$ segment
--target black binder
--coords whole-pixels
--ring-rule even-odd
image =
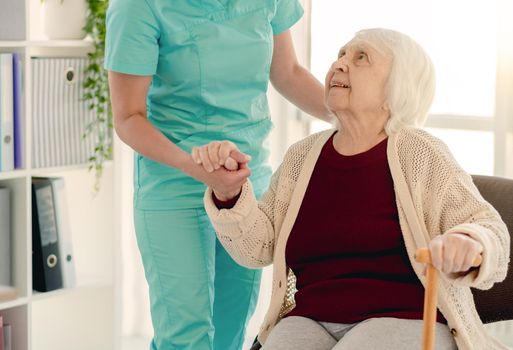
[[[62,275],[60,265],[60,258],[55,209],[51,180],[46,178],[32,178],[32,241],[33,255],[32,259],[33,275],[33,289],[41,292],[45,292],[61,288],[63,287]]]

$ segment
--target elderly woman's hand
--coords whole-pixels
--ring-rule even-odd
[[[207,172],[212,172],[224,166],[228,170],[237,170],[241,164],[246,164],[251,160],[250,156],[240,152],[234,143],[226,140],[224,141],[213,141],[206,145],[199,147],[192,147],[192,157],[196,164],[201,164]]]
[[[192,158],[195,163],[202,166],[207,173],[211,173],[215,178],[219,177],[226,180],[220,183],[217,181],[205,181],[208,185],[212,187],[214,193],[217,198],[224,201],[229,200],[235,197],[240,193],[242,184],[250,174],[247,164],[251,159],[251,157],[239,151],[235,144],[229,141],[213,141],[208,144],[200,147],[194,147],[192,150]],[[243,175],[243,179],[231,177],[231,172],[237,172]]]
[[[483,249],[482,244],[464,233],[451,232],[436,237],[429,243],[429,248],[431,256],[432,264],[436,269],[446,274],[453,273],[463,273],[468,271],[472,266],[473,261],[482,253]]]

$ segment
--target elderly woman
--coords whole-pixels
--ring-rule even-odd
[[[419,45],[403,34],[385,29],[362,30],[342,48],[327,74],[325,85],[325,102],[340,122],[337,128],[312,135],[292,146],[272,179],[270,187],[259,202],[255,201],[246,163],[235,164],[230,152],[239,152],[230,142],[216,142],[194,149],[192,157],[209,171],[220,171],[233,180],[231,187],[208,188],[204,198],[206,209],[221,242],[237,262],[247,267],[261,267],[274,263],[273,287],[270,306],[258,338],[266,350],[281,349],[378,349],[382,350],[419,349],[422,330],[424,267],[414,261],[414,253],[418,247],[429,247],[434,266],[443,273],[439,294],[436,349],[507,349],[486,333],[475,308],[470,287],[486,289],[505,278],[509,256],[509,237],[506,227],[493,207],[482,198],[471,179],[455,161],[443,143],[417,127],[423,123],[431,104],[435,87],[434,71],[430,59]],[[483,260],[480,268],[471,268],[472,261],[481,253]]]

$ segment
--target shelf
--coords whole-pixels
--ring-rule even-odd
[[[0,310],[4,310],[16,307],[27,304],[28,303],[28,299],[27,297],[23,297],[21,298],[17,298],[12,300],[1,302],[0,303]]]
[[[27,171],[33,176],[45,176],[73,171],[88,171],[89,167],[89,164],[75,164],[77,165],[61,166],[41,168],[34,168]],[[104,162],[104,167],[107,168],[112,166],[112,160]]]
[[[65,65],[73,63],[76,71],[82,73],[89,53],[93,52],[94,46],[90,36],[80,40],[49,40],[45,33],[41,0],[0,0],[0,53],[18,53],[20,59],[21,77],[20,152],[22,156],[20,169],[0,172],[0,188],[9,189],[10,227],[2,232],[0,247],[10,247],[10,283],[16,290],[16,298],[0,301],[0,314],[12,327],[12,340],[16,350],[117,350],[120,336],[118,291],[117,262],[119,247],[115,190],[113,161],[105,162],[99,191],[95,191],[96,177],[87,160],[95,145],[95,136],[85,140],[80,137],[88,119],[77,114],[79,122],[71,125],[73,113],[90,114],[77,98],[81,98],[83,74],[77,74],[76,84],[66,84],[67,73]],[[43,221],[41,215],[36,222],[33,210],[39,203],[32,196],[32,181],[34,177],[58,177],[64,180],[65,188],[58,193],[58,201],[46,192],[48,204],[59,202],[60,217],[47,215],[45,225],[52,225],[59,236],[61,231],[71,245],[77,284],[73,287],[44,293],[33,291],[33,252],[36,248],[32,230]],[[41,123],[43,113],[60,116]],[[75,151],[72,157],[66,157],[66,146]],[[9,246],[2,240],[5,231],[9,238]],[[52,62],[44,67],[38,66],[42,62]],[[40,153],[45,157],[43,162],[38,162]],[[55,142],[70,136],[66,142]],[[42,133],[45,137],[37,138]]]
[[[27,171],[23,169],[21,169],[17,170],[4,172],[0,172],[0,181],[3,180],[15,179],[19,178],[23,178],[27,175]]]
[[[46,40],[28,41],[26,45],[27,47],[50,48],[92,48],[93,44],[91,40],[87,39],[81,40]]]
[[[25,41],[7,41],[3,40],[5,41],[0,41],[0,48],[22,48],[27,46],[27,42]]]
[[[34,168],[29,170],[29,171],[32,176],[38,176],[42,175],[43,176],[48,175],[54,173],[60,173],[70,171],[75,171],[88,170],[88,164],[74,164],[76,165],[60,166],[52,167],[38,168]]]
[[[34,176],[38,176],[39,174],[44,175],[46,175],[54,173],[61,173],[71,171],[75,171],[88,170],[89,168],[89,164],[75,164],[77,165],[61,166],[41,168],[34,168],[29,170],[30,173]],[[107,168],[112,166],[112,160],[109,160],[104,162],[104,167]]]
[[[14,40],[12,41],[6,40],[0,41],[0,48],[22,48],[26,47],[43,48],[67,48],[65,49],[74,48],[92,48],[93,45],[92,40],[86,38],[82,40],[44,40],[22,41],[18,41]]]
[[[52,291],[47,292],[43,292],[33,291],[31,299],[33,301],[39,301],[65,295],[86,289],[95,289],[99,288],[112,287],[113,283],[109,281],[95,278],[89,278],[85,279],[73,288],[63,288]]]

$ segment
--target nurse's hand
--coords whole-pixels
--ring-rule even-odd
[[[196,164],[202,165],[206,171],[210,173],[223,167],[228,170],[236,170],[240,168],[241,164],[246,164],[251,160],[250,156],[240,152],[234,143],[226,140],[224,141],[213,141],[206,145],[199,147],[192,147],[192,157]]]
[[[467,235],[463,233],[451,232],[436,237],[430,242],[429,247],[433,267],[446,274],[455,273],[466,273],[472,266],[473,261],[483,252],[483,247],[481,243]]]
[[[251,174],[248,164],[251,157],[240,152],[232,142],[228,141],[214,141],[206,145],[192,148],[192,159],[196,166],[201,167],[202,172],[191,175],[209,186],[213,189],[215,195],[219,200],[226,201],[236,197],[240,192],[243,185]]]

